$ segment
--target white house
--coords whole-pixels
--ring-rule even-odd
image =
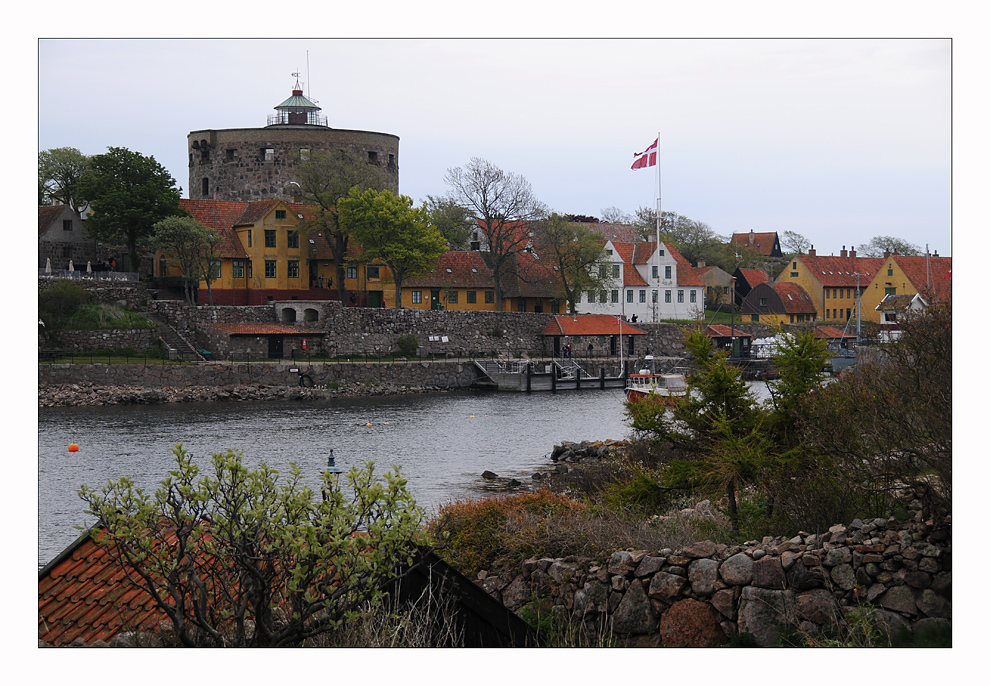
[[[627,321],[648,322],[675,319],[702,319],[704,314],[704,285],[693,267],[670,245],[652,242],[626,243],[608,240],[605,245],[607,263],[604,268],[608,284],[604,290],[582,293],[575,304],[580,313],[623,315]]]

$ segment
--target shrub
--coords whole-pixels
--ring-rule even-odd
[[[406,334],[399,337],[396,343],[397,348],[400,354],[407,357],[410,357],[416,354],[418,347],[418,340],[416,336],[412,334]]]
[[[451,503],[440,508],[438,516],[429,522],[428,529],[437,543],[439,553],[452,565],[469,575],[503,564],[515,564],[531,556],[555,553],[560,550],[562,541],[567,539],[568,522],[576,518],[585,509],[584,505],[565,496],[552,493],[546,488],[534,493]]]

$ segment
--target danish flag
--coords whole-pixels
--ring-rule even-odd
[[[631,167],[634,170],[651,166],[655,166],[657,162],[658,145],[659,137],[645,151],[634,154],[635,160]]]

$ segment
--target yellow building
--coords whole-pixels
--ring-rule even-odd
[[[311,207],[277,200],[238,202],[181,199],[180,206],[199,222],[218,231],[222,238],[219,261],[214,267],[214,278],[211,285],[213,303],[228,305],[255,305],[277,300],[301,299],[316,300],[335,299],[333,258],[328,244],[320,232],[306,236],[300,230],[302,221],[310,217]],[[155,277],[180,276],[181,270],[160,256],[155,265]],[[207,285],[204,280],[200,285],[200,302],[207,302]]]
[[[807,255],[794,256],[777,278],[775,283],[794,283],[801,286],[811,299],[817,313],[817,320],[843,323],[855,317],[858,278],[859,291],[864,293],[883,263],[883,258],[856,257],[856,250],[842,250],[839,256],[818,256],[812,248]],[[862,312],[865,318],[865,305]]]
[[[877,273],[863,292],[861,317],[865,321],[881,323],[881,312],[877,311],[877,307],[886,295],[911,296],[920,294],[928,305],[940,302],[949,302],[951,298],[951,258],[940,257],[936,254],[931,256],[914,256],[892,255],[881,259],[882,263]]]

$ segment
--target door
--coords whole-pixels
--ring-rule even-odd
[[[438,310],[443,308],[440,301],[440,289],[431,289],[431,303],[430,310]]]
[[[268,357],[271,359],[281,359],[283,356],[284,336],[278,335],[268,335]]]
[[[383,291],[368,291],[368,306],[372,308],[378,308],[382,307],[383,299]]]

